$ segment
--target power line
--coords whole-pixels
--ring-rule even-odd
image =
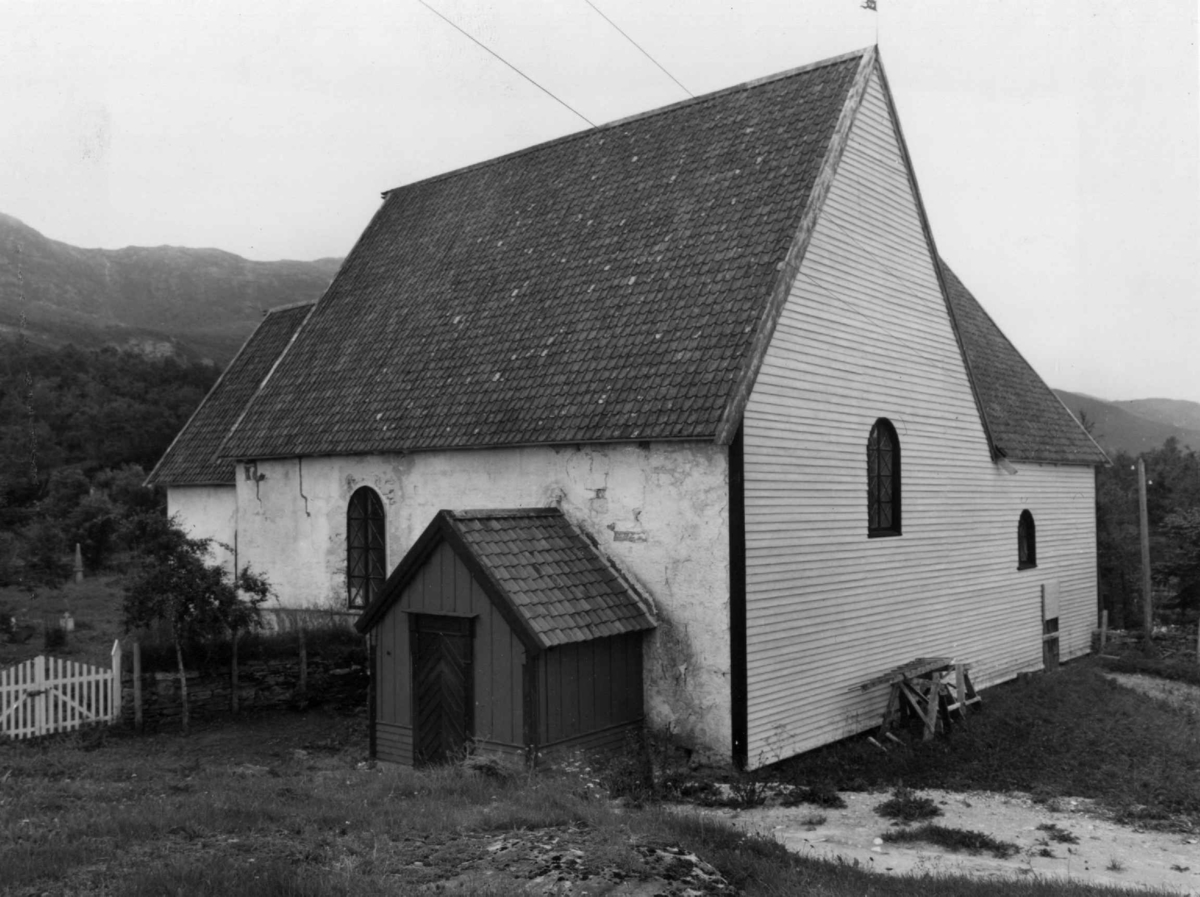
[[[620,27],[589,0],[584,0],[589,6],[633,45],[686,93],[692,98],[696,96],[689,90],[652,56],[626,33]]]
[[[467,32],[423,0],[417,0],[424,6],[444,21],[494,57],[584,121],[592,128],[597,128],[596,124],[591,121],[568,104],[545,88]]]

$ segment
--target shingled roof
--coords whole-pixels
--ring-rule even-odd
[[[391,191],[327,292],[221,451],[234,458],[348,454],[585,441],[715,438],[745,370],[805,211],[842,119],[851,115],[876,58],[869,49],[702,97]]]
[[[648,629],[655,625],[631,587],[588,540],[555,508],[504,510],[440,511],[390,576],[381,593],[355,623],[360,632],[368,631],[398,599],[432,552],[442,542],[449,544],[523,639],[534,650]]]
[[[675,439],[730,440],[782,303],[869,77],[882,70],[870,48],[638,116],[390,191],[329,289],[247,406],[218,452],[226,459],[406,452],[450,448]],[[1105,457],[944,264],[944,286],[995,456],[1056,463],[1105,464]]]
[[[972,372],[977,395],[994,445],[1001,455],[1012,460],[1065,464],[1108,464],[1108,458],[1002,332],[974,297],[944,261],[940,261],[943,278],[957,328]]]
[[[147,485],[179,486],[190,485],[233,485],[235,473],[231,460],[217,458],[217,450],[273,365],[312,308],[312,302],[269,311],[169,447],[147,479]]]

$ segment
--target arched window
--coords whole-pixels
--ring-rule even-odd
[[[868,536],[873,537],[901,535],[901,464],[900,445],[894,428],[888,420],[880,418],[875,423],[870,432],[867,445],[868,501]]]
[[[1036,553],[1036,531],[1033,517],[1029,510],[1023,510],[1020,515],[1018,527],[1018,569],[1032,568],[1037,566]]]
[[[380,593],[386,578],[385,535],[385,516],[382,502],[377,493],[368,487],[362,487],[354,492],[349,503],[347,517],[347,575],[348,603],[350,608],[364,608]]]

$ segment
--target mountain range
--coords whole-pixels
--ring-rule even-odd
[[[0,213],[0,336],[14,336],[25,316],[24,331],[32,342],[55,346],[72,343],[87,349],[107,345],[133,349],[152,356],[170,356],[225,366],[261,319],[264,311],[277,306],[317,300],[331,281],[342,260],[333,257],[309,261],[252,261],[222,250],[172,247],[130,247],[116,250],[79,248],[48,238],[17,219]]]
[[[1160,447],[1169,437],[1176,437],[1181,448],[1188,447],[1200,450],[1200,403],[1182,400],[1162,399],[1142,399],[1122,401],[1108,401],[1080,393],[1074,393],[1063,390],[1054,390],[1060,399],[1077,419],[1083,419],[1091,429],[1093,437],[1111,456],[1119,450],[1134,455]]]

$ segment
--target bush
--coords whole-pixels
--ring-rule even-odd
[[[1007,859],[1020,851],[1014,843],[998,840],[987,834],[975,831],[946,827],[933,824],[927,824],[914,829],[901,829],[889,831],[882,835],[882,840],[889,843],[920,842],[929,843],[941,846],[953,851],[964,851],[972,853],[989,852],[999,859]]]
[[[66,647],[67,643],[67,634],[65,630],[59,626],[46,626],[44,633],[44,651],[49,652],[60,650]]]
[[[901,786],[894,790],[891,798],[877,806],[875,810],[879,815],[906,823],[932,818],[941,815],[942,811],[936,805],[932,799],[917,794],[910,789]]]
[[[245,567],[233,578],[223,567],[207,563],[212,539],[190,539],[174,520],[153,511],[135,516],[129,521],[126,531],[139,549],[135,570],[126,588],[123,608],[126,630],[131,631],[163,624],[169,629],[180,679],[182,703],[181,725],[184,731],[188,729],[189,717],[183,648],[185,643],[195,640],[203,641],[231,632],[235,634],[261,626],[261,606],[272,592],[269,583]]]
[[[70,575],[72,567],[67,560],[67,541],[61,526],[55,521],[43,518],[34,520],[20,531],[20,542],[13,571],[13,581],[28,584],[44,585],[53,588],[59,587]]]

